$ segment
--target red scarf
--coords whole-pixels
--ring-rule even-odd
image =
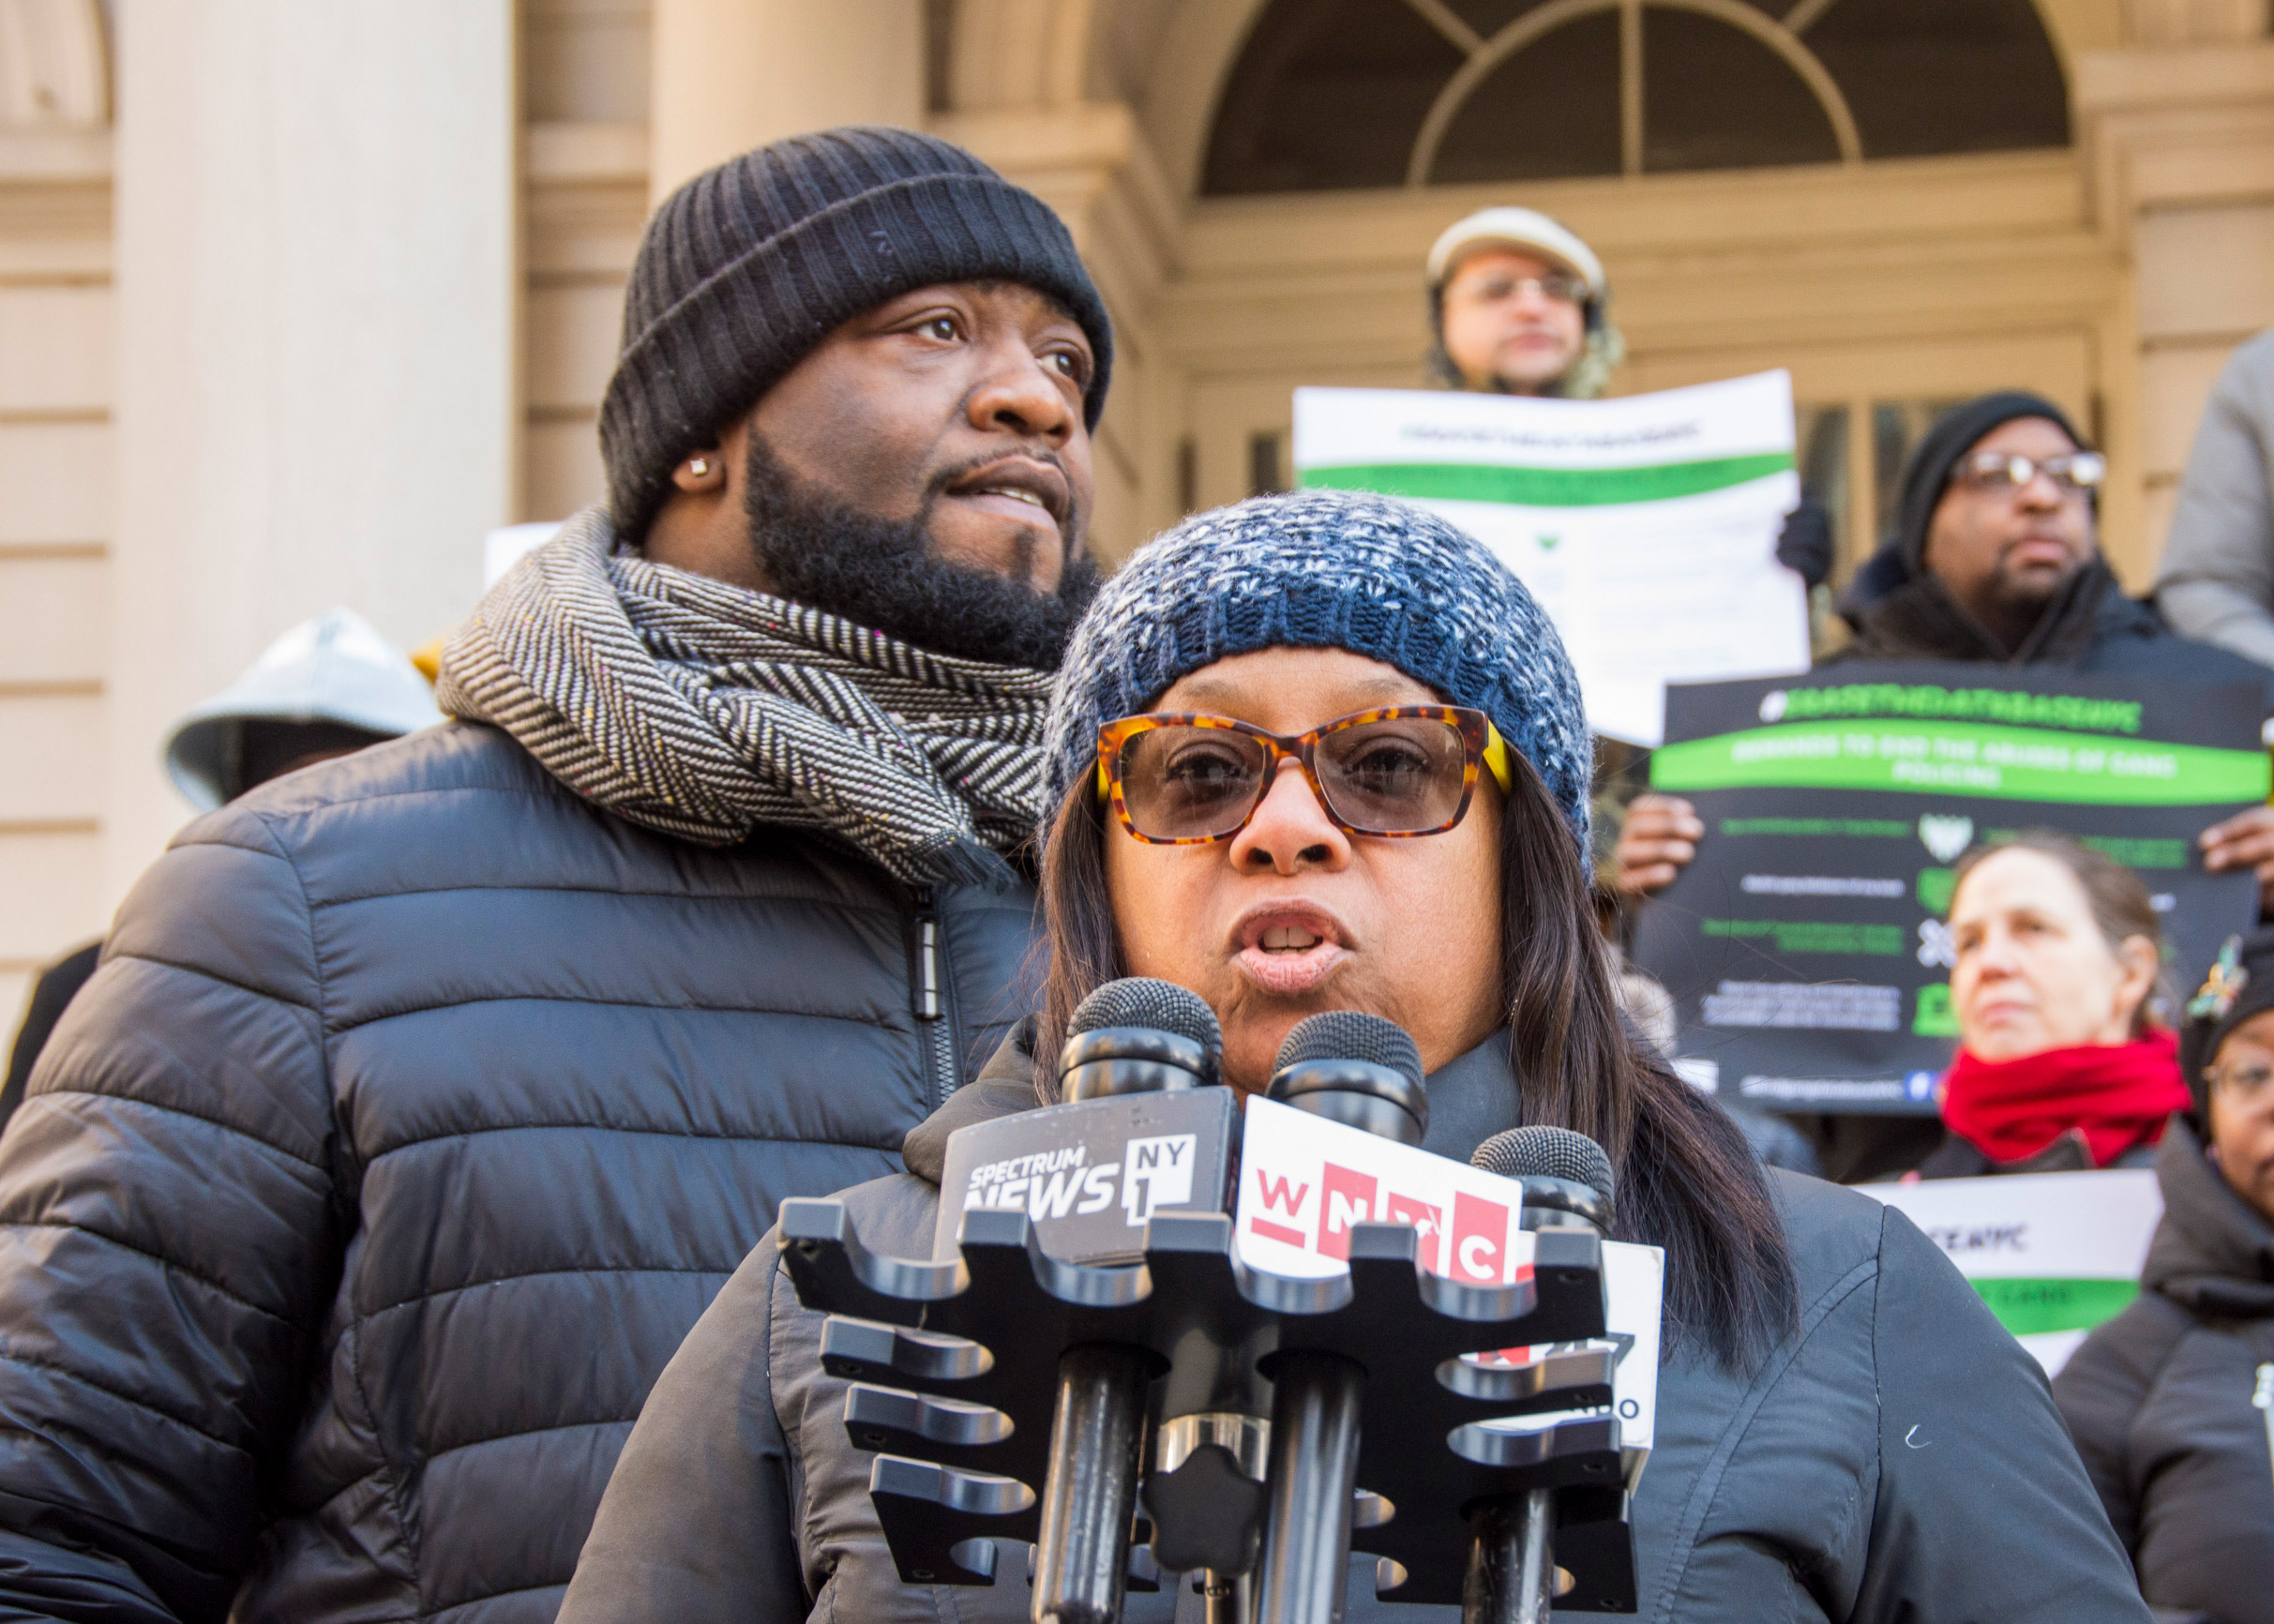
[[[2096,1167],[2105,1167],[2133,1147],[2159,1142],[2170,1114],[2192,1105],[2178,1066],[2176,1039],[2171,1031],[2156,1027],[2139,1041],[2119,1045],[2092,1045],[2057,1048],[2006,1061],[1985,1061],[1963,1049],[1944,1079],[1941,1113],[1948,1127],[1998,1163],[2018,1162],[2038,1154],[2071,1128],[2083,1131]]]

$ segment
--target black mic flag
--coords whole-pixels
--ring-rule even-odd
[[[1223,1211],[1237,1108],[1230,1090],[1214,1086],[1222,1043],[1215,1016],[1204,1001],[1184,988],[1149,978],[1127,978],[1101,986],[1077,1007],[1057,1066],[1062,1105],[963,1127],[948,1138],[933,1256],[950,1256],[968,1210],[1023,1210],[1048,1255],[1072,1263],[1132,1261],[1141,1253],[1146,1224],[1160,1212]]]

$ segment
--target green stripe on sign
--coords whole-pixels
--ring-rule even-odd
[[[1725,489],[1794,469],[1792,454],[1778,452],[1694,461],[1589,470],[1477,464],[1368,464],[1313,467],[1300,471],[1297,483],[1305,488],[1362,490],[1413,499],[1482,502],[1528,506],[1575,507],[1666,500]]]
[[[2047,1279],[2011,1278],[1977,1278],[1970,1282],[2008,1331],[2015,1336],[2092,1329],[2115,1316],[2133,1301],[2139,1290],[2134,1280],[2092,1278]]]
[[[1654,754],[1649,774],[1653,789],[1677,791],[1748,788],[1898,790],[1968,797],[2107,805],[2191,805],[2266,800],[2270,766],[2266,753],[2133,740],[2111,742],[2047,729],[1976,724],[1877,721],[1874,722],[1787,724],[1665,745]]]

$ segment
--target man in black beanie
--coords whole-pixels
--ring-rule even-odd
[[[896,1168],[902,1136],[973,1073],[1019,1011],[1033,899],[1017,848],[1036,823],[1047,675],[1089,592],[1090,443],[1111,362],[1107,314],[1063,228],[1045,205],[946,143],[896,130],[844,129],[776,143],[697,178],[662,205],[641,248],[601,428],[610,496],[505,577],[447,644],[437,698],[458,721],[259,789],[185,830],[121,910],[96,973],[61,1019],[0,1146],[0,1613],[50,1619],[550,1620],[624,1438],[664,1362],[789,1195],[820,1195]]]
[[[1950,660],[2040,666],[2154,682],[2269,685],[2274,674],[2239,655],[2172,634],[2150,605],[2127,596],[2099,550],[2096,504],[2106,468],[2057,406],[2037,395],[2011,391],[1989,394],[1951,409],[1923,437],[1903,470],[1894,532],[1849,584],[1841,608],[1857,635],[1834,660]],[[1650,793],[1634,801],[1613,860],[1619,890],[1636,899],[1664,889],[1692,859],[1706,829],[1690,804],[1676,797]],[[2204,832],[2206,865],[2215,870],[2251,867],[2259,880],[2263,906],[2274,910],[2274,808],[2258,807]],[[1909,1166],[1910,1145],[1885,1142],[1892,1165]],[[1844,1166],[1835,1154],[1827,1170],[1867,1175],[1889,1169],[1875,1165]]]

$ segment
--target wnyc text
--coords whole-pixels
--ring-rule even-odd
[[[1250,1264],[1282,1273],[1324,1274],[1347,1267],[1351,1226],[1367,1222],[1410,1225],[1417,1232],[1417,1262],[1424,1271],[1470,1284],[1507,1284],[1529,1270],[1529,1250],[1520,1241],[1520,1185],[1467,1165],[1259,1098],[1247,1102],[1236,1226],[1242,1255]]]

